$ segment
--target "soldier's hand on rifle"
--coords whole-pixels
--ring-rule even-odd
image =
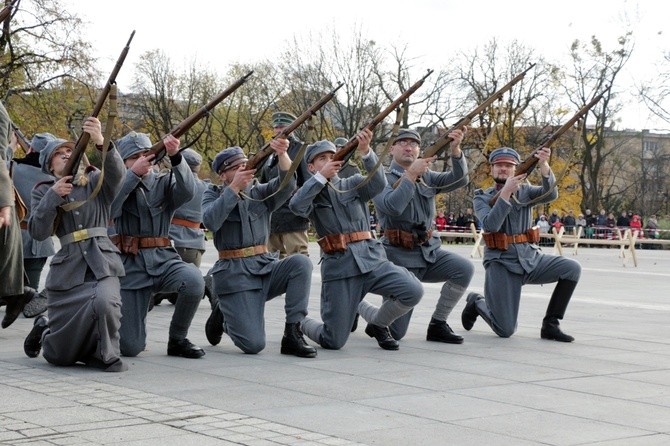
[[[236,170],[233,178],[229,185],[229,186],[236,194],[243,190],[250,184],[254,177],[256,169],[245,170],[246,166],[245,164],[241,164]]]
[[[508,201],[512,194],[516,193],[519,189],[520,185],[526,180],[527,174],[524,173],[516,176],[508,177],[502,189],[501,190],[500,197],[504,199]]]
[[[0,228],[6,227],[10,227],[11,225],[11,206],[6,206],[1,208],[0,209]]]
[[[64,197],[70,194],[73,188],[73,184],[69,181],[74,177],[72,176],[64,176],[56,181],[52,188],[57,195],[61,197]]]
[[[365,128],[359,132],[356,136],[358,141],[358,145],[357,149],[360,155],[363,156],[367,155],[370,149],[370,143],[372,139],[373,133],[369,129]]]
[[[270,146],[274,151],[277,157],[279,169],[283,171],[288,171],[291,167],[292,160],[290,158],[287,153],[290,144],[287,138],[275,138],[270,141]]]
[[[433,156],[426,158],[417,158],[410,166],[405,172],[405,176],[409,179],[414,182],[418,180],[423,174],[427,173],[432,162],[436,160],[438,156]]]
[[[536,152],[534,156],[539,159],[539,163],[540,171],[543,176],[548,177],[550,172],[550,168],[548,162],[551,155],[551,149],[548,147],[543,147]]]
[[[165,145],[166,151],[169,156],[175,156],[179,151],[180,146],[180,142],[177,138],[170,134],[168,134],[162,139]]]
[[[341,168],[343,162],[341,161],[329,160],[319,171],[319,173],[329,180],[333,178],[337,174]]]
[[[147,155],[143,155],[139,156],[132,166],[130,170],[138,176],[142,177],[154,168],[153,167],[152,161],[155,157],[154,153]]]
[[[463,126],[462,129],[455,129],[447,135],[452,139],[450,146],[452,156],[456,157],[460,157],[462,152],[460,146],[467,132],[467,126]]]
[[[92,142],[97,145],[103,145],[104,139],[101,128],[101,124],[99,120],[95,117],[87,117],[83,124],[83,131],[89,134]]]

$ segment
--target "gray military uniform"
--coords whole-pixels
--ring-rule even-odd
[[[2,152],[0,156],[0,208],[10,206],[13,218],[11,225],[0,228],[0,277],[2,277],[2,284],[0,288],[0,297],[23,295],[24,289],[23,258],[21,244],[21,233],[17,216],[14,207],[14,195],[12,187],[12,181],[9,175],[5,158],[5,148],[9,146],[9,138],[11,121],[4,105],[0,101],[0,148]]]
[[[373,198],[380,225],[384,230],[395,229],[415,233],[419,224],[424,232],[431,227],[436,213],[435,196],[464,186],[468,183],[466,158],[462,155],[459,159],[452,157],[453,172],[428,172],[422,176],[423,184],[403,178],[394,190],[393,185],[403,176],[405,169],[393,160],[386,174],[388,184],[380,194]],[[474,267],[470,261],[457,254],[441,249],[441,239],[436,235],[432,235],[425,243],[419,244],[412,249],[391,245],[387,236],[381,239],[389,260],[410,270],[420,281],[429,283],[444,282],[433,318],[444,322],[469,285],[474,272]],[[398,340],[406,334],[411,317],[411,311],[394,321],[390,328],[393,337]]]
[[[292,324],[302,321],[307,313],[312,270],[312,264],[308,257],[297,253],[278,261],[275,252],[244,257],[221,259],[216,262],[212,270],[214,292],[218,298],[218,306],[224,317],[224,330],[244,353],[257,353],[264,349],[266,340],[264,325],[264,310],[266,301],[285,293],[286,324]],[[270,215],[288,200],[296,185],[294,177],[278,194],[273,196],[285,176],[285,171],[267,183],[253,183],[243,192],[250,199],[234,193],[228,186],[210,186],[205,192],[202,205],[204,225],[214,233],[214,244],[219,251],[266,245],[270,231]]]
[[[46,281],[49,327],[43,338],[43,354],[46,360],[56,365],[72,365],[78,362],[112,371],[126,370],[120,358],[119,331],[121,315],[121,305],[119,277],[124,275],[124,268],[116,248],[104,233],[110,216],[111,203],[120,189],[125,172],[122,161],[117,151],[112,146],[105,161],[103,185],[97,197],[74,210],[63,213],[55,233],[61,239],[61,248],[52,259]],[[75,186],[67,197],[60,197],[52,188],[55,180],[39,184],[33,190],[29,227],[30,235],[37,240],[44,240],[51,237],[59,206],[68,202],[86,200],[91,194],[101,174],[99,170],[95,169],[85,174],[90,178],[86,186]],[[68,235],[85,229],[102,231],[103,235],[99,235],[79,241],[69,242],[63,238]],[[51,150],[49,145],[44,150]]]
[[[560,256],[543,254],[538,245],[527,243],[509,244],[508,250],[502,250],[485,248],[483,264],[486,270],[484,291],[486,302],[490,312],[491,326],[495,333],[502,337],[510,337],[516,330],[521,291],[521,287],[526,284],[542,284],[554,282],[560,279],[578,282],[582,268],[575,260]],[[488,204],[497,191],[495,187],[476,191],[473,201],[475,213],[485,232],[503,232],[509,235],[522,234],[532,227],[532,206],[550,202],[558,198],[558,190],[554,187],[555,179],[552,172],[549,178],[542,177],[542,186],[522,185],[510,201],[499,199],[492,207]],[[527,203],[545,194],[547,195],[531,206]]]
[[[36,289],[38,288],[41,272],[47,258],[55,254],[55,249],[53,240],[50,236],[46,240],[40,241],[31,237],[27,229],[22,228],[23,253],[25,266],[29,281],[29,285]],[[24,220],[27,224],[31,211],[31,195],[33,187],[39,183],[53,180],[53,176],[43,173],[41,168],[25,163],[15,159],[13,163],[13,174],[15,186],[19,194],[26,205],[27,213]],[[32,261],[37,263],[33,269]],[[37,152],[33,156],[40,157]]]
[[[205,234],[204,229],[185,226],[174,222],[175,218],[186,220],[195,223],[202,223],[202,200],[204,193],[207,188],[207,183],[195,176],[196,190],[194,197],[186,203],[179,207],[175,212],[170,226],[169,237],[173,241],[173,245],[181,254],[183,250],[194,250],[204,252],[206,248]],[[196,262],[188,262],[200,267],[200,256]]]
[[[191,323],[204,292],[204,281],[198,268],[181,260],[175,249],[171,246],[139,249],[137,255],[121,254],[126,275],[121,281],[122,310],[121,339],[121,351],[124,356],[136,356],[146,348],[146,318],[152,293],[159,292],[178,292],[178,297],[169,331],[170,339],[181,340],[186,338]],[[113,203],[112,212],[116,234],[137,237],[167,237],[175,210],[193,198],[196,190],[194,177],[186,162],[182,162],[181,154],[171,158],[172,167],[170,171],[158,174],[152,171],[141,178],[129,169],[121,190]]]
[[[345,345],[361,301],[367,293],[374,293],[402,303],[408,310],[419,302],[423,294],[423,287],[413,274],[404,268],[393,264],[388,259],[380,241],[371,238],[348,244],[345,252],[324,253],[321,262],[322,285],[321,294],[321,323],[307,317],[303,323],[303,332],[314,341],[329,349],[340,349]],[[383,170],[378,168],[368,183],[359,188],[354,188],[365,180],[365,176],[357,175],[343,179],[336,176],[331,179],[332,188],[318,180],[320,175],[311,176],[290,200],[290,209],[296,214],[309,217],[320,237],[336,234],[370,231],[367,202],[385,187],[386,181]],[[378,158],[371,150],[368,155],[362,158],[366,171],[371,172]],[[338,192],[333,189],[347,192]]]

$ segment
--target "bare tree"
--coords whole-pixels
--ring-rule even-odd
[[[582,207],[593,209],[605,208],[609,209],[618,208],[626,202],[624,195],[629,190],[625,183],[621,182],[622,169],[626,166],[625,159],[622,155],[619,144],[608,144],[605,135],[622,106],[618,98],[616,83],[618,76],[629,59],[634,48],[629,32],[618,39],[616,49],[608,52],[604,50],[601,43],[595,36],[587,43],[576,40],[571,47],[572,65],[565,74],[563,83],[565,94],[574,106],[580,108],[609,86],[603,98],[587,115],[587,125],[582,126],[581,133],[582,150],[578,157],[580,186],[583,195]]]

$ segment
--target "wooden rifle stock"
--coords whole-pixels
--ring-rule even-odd
[[[133,30],[114,67],[102,91],[96,101],[93,111],[90,116],[94,117],[98,116],[110,92],[112,85],[116,83],[116,78],[124,62],[128,52],[130,44],[136,32]],[[65,166],[65,172],[63,176],[68,176],[76,174],[90,139],[90,135],[83,131],[76,142],[72,153]]]
[[[0,22],[4,22],[10,15],[12,11],[12,9],[16,0],[14,0],[4,6],[0,11]]]
[[[335,94],[345,83],[341,83],[329,93],[322,97],[308,109],[304,112],[293,122],[272,138],[272,139],[281,138],[285,138],[306,121],[313,116],[327,103],[334,98]],[[256,169],[267,157],[269,157],[273,152],[269,142],[262,147],[252,156],[249,159],[246,164],[246,170]]]
[[[515,176],[523,174],[530,174],[537,164],[539,159],[535,157],[535,154],[544,147],[550,147],[558,138],[575,124],[579,120],[586,115],[587,112],[599,102],[610,87],[607,87],[604,91],[593,98],[590,102],[585,105],[571,118],[560,127],[542,141],[540,145],[531,152],[531,154],[518,165],[515,171]],[[489,205],[493,206],[499,197],[501,191],[498,191],[489,201]]]
[[[446,149],[447,145],[453,140],[448,134],[454,131],[470,124],[470,122],[497,100],[501,98],[503,94],[511,89],[514,85],[522,80],[525,76],[536,64],[532,62],[526,70],[516,76],[509,82],[490,96],[469,113],[450,128],[437,140],[424,150],[423,158],[428,158],[439,154]]]
[[[395,110],[423,85],[426,78],[433,73],[433,70],[429,70],[423,77],[397,98],[392,103],[379,113],[364,127],[371,131],[385,119],[389,114]],[[358,140],[355,135],[333,155],[333,161],[342,161],[345,165],[353,155],[358,145]]]
[[[178,138],[188,131],[194,125],[201,119],[207,115],[213,108],[233,93],[248,80],[249,77],[253,74],[253,70],[247,73],[205,105],[189,116],[182,121],[168,133],[172,135],[176,138]],[[154,163],[162,158],[162,152],[165,151],[165,144],[162,138],[152,146],[146,155],[155,154]]]
[[[17,138],[17,141],[19,145],[23,150],[25,154],[27,154],[31,147],[31,146],[30,142],[16,125],[12,122],[11,127],[15,134]]]

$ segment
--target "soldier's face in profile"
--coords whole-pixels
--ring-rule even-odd
[[[56,148],[52,156],[50,164],[50,170],[58,177],[62,177],[65,169],[64,169],[72,153],[72,148],[64,146]]]
[[[126,168],[130,169],[140,157],[146,154],[146,150],[142,152],[138,152],[125,159],[124,161]]]
[[[330,152],[325,152],[316,156],[308,165],[308,169],[311,173],[315,173],[321,170],[327,163],[333,159],[334,153]]]

